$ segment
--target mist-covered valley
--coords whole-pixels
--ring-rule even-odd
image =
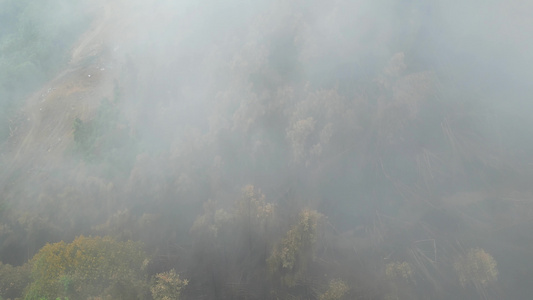
[[[257,1],[85,0],[0,0],[0,299],[337,299],[528,299],[533,291],[533,188],[533,124],[532,112],[533,45],[528,33],[533,32],[533,4],[518,0],[451,3],[446,1],[292,0]]]

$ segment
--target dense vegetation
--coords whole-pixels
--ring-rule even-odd
[[[531,228],[533,223],[531,154],[533,149],[529,111],[531,92],[524,67],[532,63],[518,49],[532,49],[524,40],[504,35],[515,30],[511,25],[493,34],[473,25],[465,38],[450,20],[469,23],[447,10],[446,3],[425,4],[420,1],[385,1],[382,5],[364,1],[260,1],[252,6],[238,1],[206,1],[206,6],[134,0],[115,15],[119,29],[121,17],[134,34],[116,33],[101,60],[114,68],[113,97],[95,97],[99,104],[90,117],[76,116],[64,138],[69,141],[69,149],[37,171],[33,166],[8,164],[10,153],[2,154],[0,180],[0,299],[308,299],[331,300],[354,299],[526,299],[532,292],[533,271]],[[2,109],[3,147],[10,147],[8,120],[27,96],[65,67],[69,50],[85,26],[84,1],[0,1],[0,102],[11,109]],[[157,22],[142,22],[147,14],[157,17]],[[486,18],[501,24],[497,14]],[[510,46],[500,46],[504,37]]]

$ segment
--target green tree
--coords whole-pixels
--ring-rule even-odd
[[[88,237],[80,236],[69,244],[62,242],[46,245],[31,259],[32,269],[32,282],[26,295],[26,299],[54,298],[65,296],[73,298],[86,298],[90,296],[111,296],[115,299],[135,299],[143,286],[142,268],[146,258],[140,244],[131,241],[123,242],[118,242],[109,237]]]
[[[23,291],[25,287],[29,284],[30,280],[30,264],[24,264],[24,265],[15,267],[8,264],[4,264],[0,262],[0,299],[13,299],[22,297]]]

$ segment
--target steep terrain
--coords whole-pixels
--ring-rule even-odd
[[[125,30],[134,17],[127,14],[124,1],[96,1],[91,4],[91,13],[94,19],[89,29],[83,34],[72,48],[69,62],[65,69],[29,97],[25,102],[17,116],[13,119],[10,125],[11,134],[8,140],[3,154],[8,163],[5,168],[14,172],[23,171],[36,176],[40,171],[59,164],[65,157],[65,153],[73,144],[73,125],[76,118],[86,121],[94,117],[95,110],[103,99],[113,99],[116,84],[121,68],[121,63],[115,55],[121,41],[114,36],[115,32]]]
[[[103,38],[102,31],[109,21],[110,8],[108,3],[94,12],[103,15],[97,17],[90,29],[80,40],[72,51],[72,57],[66,69],[61,72],[26,100],[25,104],[11,126],[11,134],[7,143],[9,151],[4,155],[10,155],[12,159],[10,167],[15,168],[24,163],[34,165],[44,164],[48,161],[61,156],[72,139],[72,125],[75,117],[88,118],[101,97],[107,94],[105,89],[96,89],[109,78],[105,69],[101,49]]]
[[[449,21],[458,19],[455,11],[446,12],[441,6],[393,0],[378,5],[372,1],[243,1],[88,0],[92,23],[71,47],[63,69],[26,99],[10,121],[9,137],[0,150],[0,262],[42,275],[55,290],[39,284],[39,276],[18,279],[19,292],[5,296],[1,284],[12,284],[5,276],[11,269],[0,266],[0,297],[57,298],[161,299],[157,280],[171,277],[187,299],[522,299],[532,291],[519,282],[533,279],[531,226],[533,222],[530,121],[521,101],[529,101],[530,93],[518,64],[491,34],[472,33],[487,44],[465,47],[473,39],[457,40],[455,31],[448,31]],[[108,256],[98,264],[54,261],[61,249],[88,248],[86,262],[100,255]],[[134,240],[130,277],[118,280],[113,268],[129,258],[104,245],[121,247]],[[81,275],[94,270],[92,285]],[[507,75],[517,73],[512,85]],[[86,286],[86,298],[77,294]],[[137,246],[148,254],[138,256]],[[24,265],[33,258],[41,263]],[[38,257],[50,257],[48,265]]]

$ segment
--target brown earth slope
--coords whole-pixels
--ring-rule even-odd
[[[17,117],[13,119],[10,128],[12,133],[5,146],[4,157],[7,161],[6,169],[12,171],[30,168],[38,169],[53,165],[63,158],[65,152],[71,144],[73,139],[73,123],[76,117],[85,120],[90,119],[102,99],[112,97],[118,67],[113,62],[110,38],[112,33],[127,20],[127,16],[122,15],[124,2],[118,1],[96,1],[92,3],[91,12],[95,17],[89,28],[72,48],[70,60],[66,68],[27,99],[21,109]]]

